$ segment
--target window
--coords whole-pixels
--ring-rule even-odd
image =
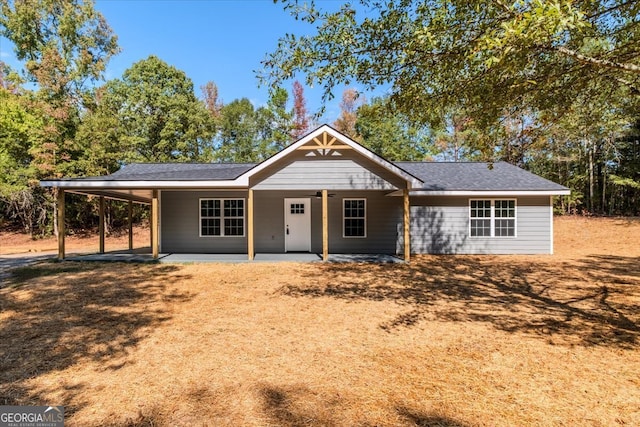
[[[494,235],[497,237],[515,237],[515,200],[494,200],[494,213],[495,219],[494,224]]]
[[[244,236],[244,199],[200,199],[200,237],[211,236]]]
[[[515,237],[516,233],[516,201],[512,199],[504,200],[470,200],[470,237]]]
[[[305,212],[305,205],[302,203],[294,203],[290,204],[290,213],[293,214],[304,214]]]
[[[366,199],[343,199],[343,237],[366,237]]]
[[[471,200],[470,212],[471,220],[470,224],[471,234],[472,237],[491,236],[491,200]]]

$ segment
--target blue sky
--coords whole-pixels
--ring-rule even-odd
[[[278,39],[286,33],[303,34],[313,32],[314,28],[308,24],[296,20],[280,5],[268,0],[98,0],[95,7],[103,14],[117,36],[122,51],[110,61],[105,79],[118,78],[134,63],[151,55],[155,55],[184,72],[193,80],[196,93],[200,97],[200,87],[208,81],[214,81],[219,89],[220,96],[225,103],[244,97],[249,98],[256,107],[266,103],[268,96],[266,87],[259,88],[255,73],[261,66],[260,62],[268,52],[275,50]],[[305,85],[305,95],[309,112],[314,112],[321,107],[321,87],[310,88]],[[334,91],[336,98],[328,104],[322,122],[333,122],[339,115],[339,104],[343,88]],[[6,40],[0,40],[1,59],[11,65],[16,64],[12,48]],[[330,8],[338,8],[343,1],[321,0],[318,4]],[[291,93],[291,81],[284,87]],[[303,75],[298,79],[304,84]]]

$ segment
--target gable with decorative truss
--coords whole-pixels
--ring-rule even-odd
[[[341,156],[340,150],[352,150],[352,147],[340,141],[334,136],[325,131],[321,135],[314,137],[307,143],[297,148],[297,150],[304,151],[308,151],[307,157],[319,156],[323,157],[334,156],[338,157]]]

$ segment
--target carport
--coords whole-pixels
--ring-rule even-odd
[[[61,180],[57,181],[43,181],[41,185],[54,187],[57,194],[56,199],[58,236],[58,259],[63,260],[66,256],[65,244],[66,222],[65,208],[66,202],[66,193],[97,197],[99,209],[98,231],[99,237],[99,243],[98,254],[105,254],[105,210],[107,200],[113,200],[128,203],[128,246],[129,252],[133,252],[134,248],[133,237],[133,203],[150,206],[150,240],[151,254],[154,259],[158,259],[158,190],[130,188],[100,188],[97,182],[81,182],[73,180]]]

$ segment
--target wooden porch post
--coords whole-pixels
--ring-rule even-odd
[[[133,250],[133,217],[132,219],[133,211],[133,203],[132,201],[128,201],[128,247],[130,251]]]
[[[105,200],[104,196],[100,196],[99,199],[99,253],[105,253]]]
[[[328,261],[328,192],[325,188],[322,192],[322,231],[323,261]]]
[[[158,231],[159,221],[158,191],[159,190],[154,189],[152,193],[151,210],[151,246],[153,259],[157,259],[159,254],[159,235]]]
[[[410,209],[409,190],[404,188],[403,193],[403,206],[404,216],[403,226],[404,236],[404,259],[406,262],[410,262]]]
[[[254,199],[253,190],[249,188],[248,193],[247,220],[248,222],[247,230],[248,248],[248,260],[253,260],[255,255],[254,248]]]
[[[65,194],[64,189],[58,188],[57,195],[57,219],[58,223],[57,225],[58,233],[58,259],[62,261],[65,257]]]

